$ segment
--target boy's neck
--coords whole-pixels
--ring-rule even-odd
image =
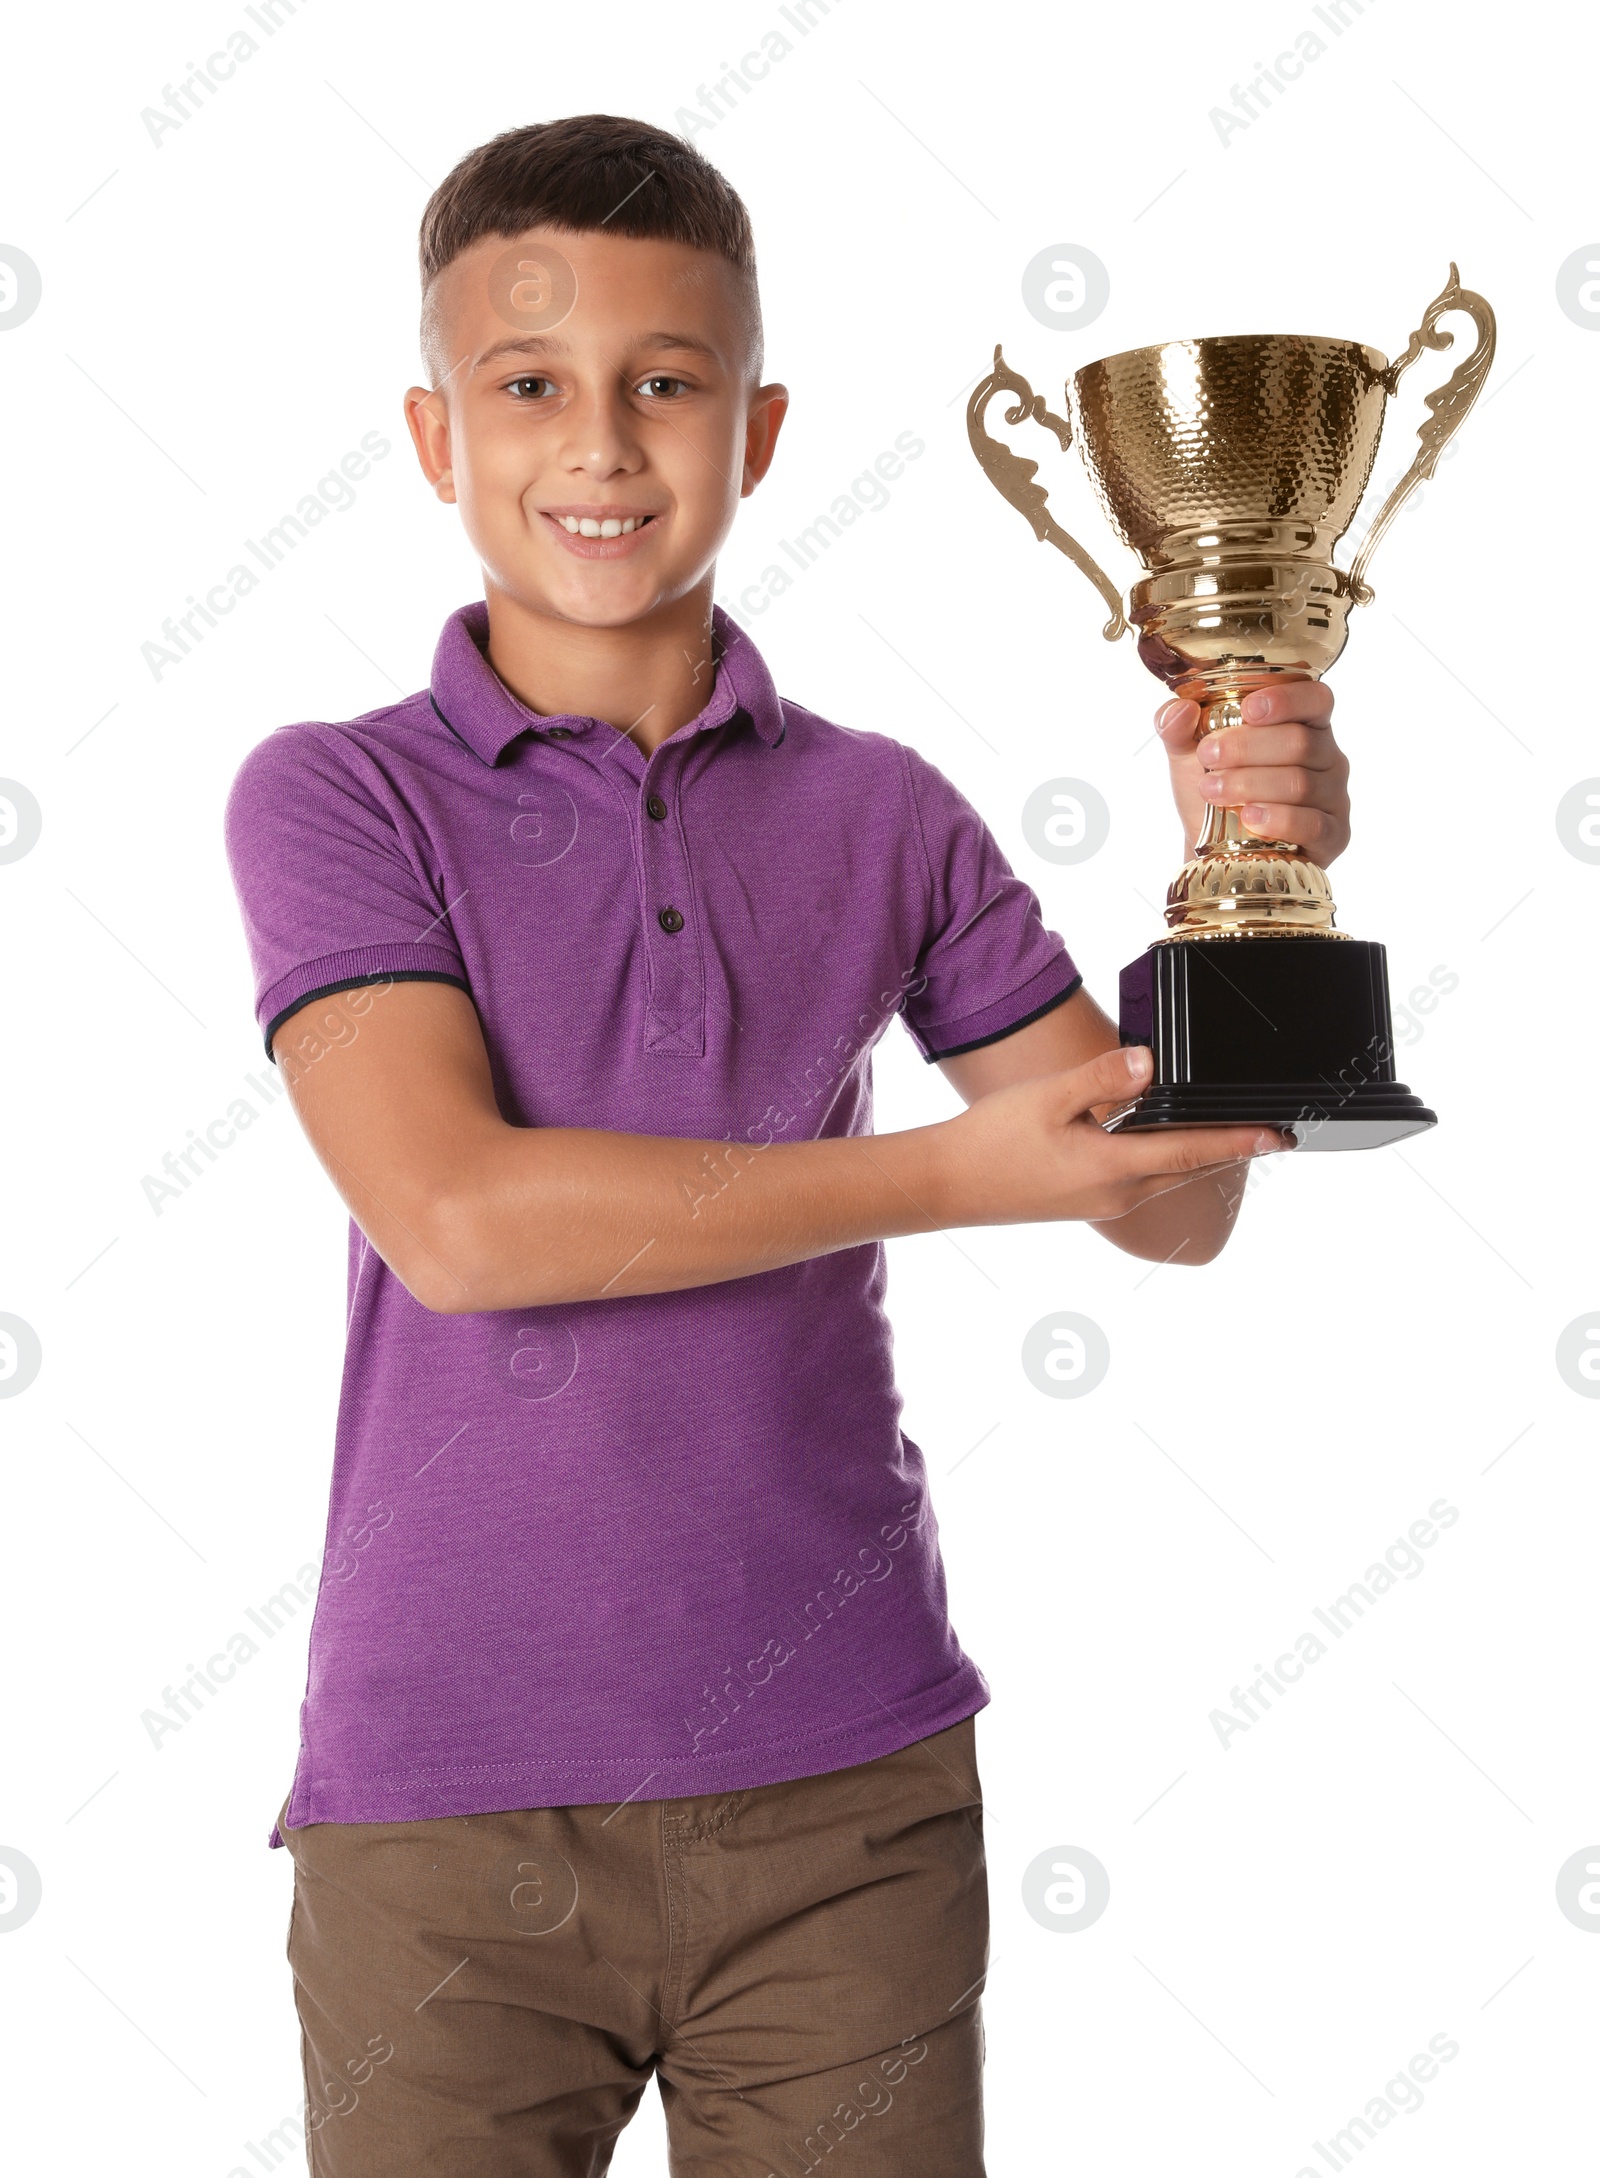
[[[710,582],[639,621],[622,627],[589,627],[530,610],[494,586],[488,587],[489,662],[500,679],[523,704],[542,716],[575,715],[600,719],[625,732],[646,755],[707,706],[714,680]]]

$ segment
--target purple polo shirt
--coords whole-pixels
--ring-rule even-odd
[[[922,1454],[900,1430],[881,1244],[695,1290],[453,1316],[422,1308],[351,1225],[347,1348],[325,1550],[288,1822],[391,1820],[734,1790],[859,1764],[956,1723],[985,1704],[989,1690],[952,1632]],[[255,969],[257,1019],[313,1065],[403,978],[456,983],[477,1007],[505,1119],[748,1145],[871,1132],[871,1049],[898,1013],[930,1060],[998,1039],[1076,989],[1074,965],[970,804],[923,757],[884,734],[841,728],[780,697],[750,639],[718,611],[715,679],[705,709],[648,755],[604,721],[531,713],[486,663],[487,609],[477,602],[446,623],[428,690],[347,723],[283,727],[246,758],[229,798],[226,837]],[[714,1217],[721,1178],[685,1154],[682,1215]]]

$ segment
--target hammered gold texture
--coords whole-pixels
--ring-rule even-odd
[[[1070,389],[1075,434],[1104,509],[1121,537],[1151,568],[1164,563],[1168,535],[1219,523],[1296,520],[1314,529],[1324,558],[1354,517],[1376,456],[1386,402],[1386,357],[1362,344],[1303,336],[1220,336],[1141,348],[1097,361],[1076,372]]]

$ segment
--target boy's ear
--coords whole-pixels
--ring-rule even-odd
[[[778,382],[757,388],[751,398],[747,417],[745,455],[741,484],[741,497],[748,496],[765,476],[773,458],[779,433],[789,405],[788,389]]]
[[[441,391],[413,386],[407,390],[404,400],[405,419],[422,469],[439,499],[446,503],[456,503],[456,494],[453,478],[447,404]]]

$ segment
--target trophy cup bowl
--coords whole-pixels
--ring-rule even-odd
[[[1426,476],[1475,400],[1494,356],[1494,315],[1482,298],[1461,288],[1454,264],[1448,282],[1395,362],[1363,343],[1292,335],[1225,336],[1163,343],[1104,358],[1077,371],[1066,390],[1067,417],[1055,416],[995,348],[994,367],[970,396],[967,427],[975,455],[998,490],[1093,582],[1112,610],[1102,634],[1115,641],[1133,627],[1141,661],[1173,693],[1200,705],[1200,736],[1240,722],[1243,697],[1278,678],[1319,678],[1343,652],[1351,607],[1371,600],[1364,569],[1402,503]],[[1435,1116],[1395,1076],[1384,947],[1337,930],[1329,878],[1299,846],[1249,832],[1236,809],[1210,808],[1193,852],[1168,889],[1165,932],[1120,978],[1121,1040],[1151,1044],[1155,1065],[1151,1088],[1107,1119],[1110,1129],[1250,1121],[1282,1127],[1303,1147],[1354,1149],[1399,1139],[1435,1124]],[[987,433],[986,406],[1001,391],[1014,395],[1005,420],[1040,422],[1067,450],[1075,441],[1108,522],[1145,568],[1127,600],[1049,511],[1036,466]],[[1376,514],[1348,571],[1334,566],[1334,549],[1353,522],[1371,476],[1390,395],[1419,353],[1453,344],[1437,320],[1454,310],[1473,318],[1478,342],[1444,386],[1429,394],[1415,459]]]

